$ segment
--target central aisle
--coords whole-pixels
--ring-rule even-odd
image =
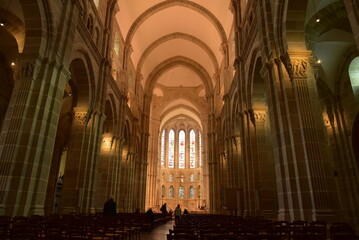
[[[149,232],[143,232],[142,231],[140,240],[166,240],[166,234],[170,233],[169,232],[169,229],[173,229],[173,224],[174,226],[175,222],[173,219],[165,224],[161,225],[158,227],[154,229]]]

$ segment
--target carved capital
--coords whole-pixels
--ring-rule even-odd
[[[266,114],[265,112],[257,111],[254,113],[255,120],[258,122],[264,122],[266,118]]]
[[[35,62],[36,61],[22,61],[21,64],[21,78],[28,78],[26,79],[32,78],[34,74]]]
[[[76,125],[85,125],[87,123],[86,120],[87,116],[87,112],[76,112],[74,115],[73,124]]]

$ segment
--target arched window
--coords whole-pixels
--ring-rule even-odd
[[[190,133],[190,168],[195,168],[196,166],[196,147],[195,138],[195,134],[194,130],[191,130]]]
[[[199,165],[201,168],[202,164],[202,143],[201,134],[202,133],[198,132],[199,138]]]
[[[115,31],[114,42],[114,52],[115,52],[117,56],[119,56],[120,48],[120,38],[118,33],[116,32]]]
[[[350,80],[352,87],[354,96],[357,101],[359,101],[359,57],[357,57],[353,59],[349,66],[349,72]]]
[[[179,188],[179,198],[184,198],[184,188],[185,187],[181,186]]]
[[[192,198],[190,199],[194,198],[194,187],[192,186],[190,186],[189,191],[189,198]]]
[[[170,168],[174,168],[174,131],[171,129],[169,133],[169,141],[168,158],[168,167]]]
[[[164,197],[165,195],[165,187],[166,186],[162,185],[161,196]]]
[[[172,182],[173,182],[173,174],[170,174],[169,177],[169,181]]]
[[[174,196],[174,190],[173,186],[170,186],[169,188],[169,192],[168,196],[169,198],[173,198]]]
[[[185,168],[185,134],[184,130],[181,130],[179,133],[179,151],[178,149],[179,153],[179,160],[178,164],[179,163],[178,167],[181,168]]]
[[[194,182],[194,174],[190,174],[190,182]]]
[[[161,140],[161,165],[162,167],[165,166],[165,130],[162,131]]]

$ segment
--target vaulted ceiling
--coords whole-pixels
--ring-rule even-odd
[[[116,17],[125,41],[125,46],[131,46],[132,50],[130,58],[137,72],[142,74],[142,87],[146,90],[152,90],[156,84],[166,87],[203,87],[205,95],[211,93],[215,84],[213,75],[217,74],[223,60],[222,45],[227,44],[227,40],[230,33],[233,21],[233,15],[230,9],[230,0],[145,0],[118,0],[119,10]],[[187,103],[191,102],[187,99],[177,100],[178,114],[183,114],[183,106],[200,111]]]

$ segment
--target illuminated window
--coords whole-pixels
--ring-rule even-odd
[[[180,174],[180,182],[184,182],[184,175],[182,174]]]
[[[195,134],[194,130],[191,130],[190,133],[190,168],[195,168],[196,166],[196,153]]]
[[[199,136],[199,166],[202,166],[202,145],[201,134],[202,133],[198,132]]]
[[[190,182],[194,182],[194,174],[191,174],[190,177]]]
[[[118,33],[116,31],[114,39],[114,52],[115,52],[117,56],[119,56],[120,48],[120,38]]]
[[[162,131],[161,140],[161,166],[165,166],[165,130]]]
[[[185,133],[182,129],[179,133],[179,166],[177,167],[181,168],[185,168]]]
[[[172,182],[173,182],[173,174],[170,174],[169,177],[169,181]]]
[[[179,188],[179,198],[184,198],[184,188],[185,187],[181,186]]]
[[[194,198],[194,187],[192,186],[190,186],[189,191],[189,198]]]
[[[168,194],[169,198],[173,198],[174,196],[174,190],[173,186],[170,186],[169,189],[169,196]]]
[[[168,167],[170,168],[174,168],[174,143],[175,145],[174,140],[174,131],[171,129],[169,133],[169,141],[168,158]]]

